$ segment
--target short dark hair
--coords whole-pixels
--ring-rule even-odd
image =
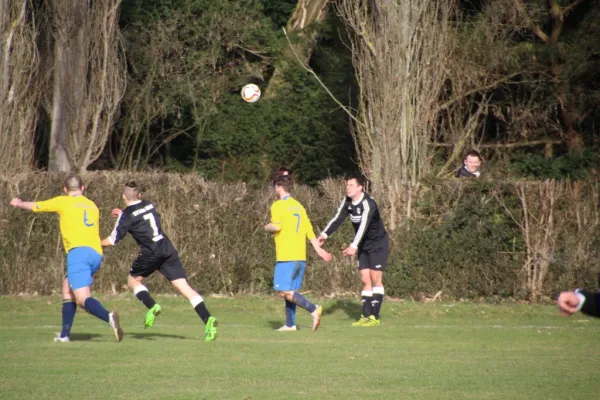
[[[141,189],[138,184],[134,181],[129,181],[124,184],[124,186],[123,193],[128,200],[135,200],[140,198],[141,193]]]
[[[65,178],[64,183],[64,187],[69,191],[81,190],[84,184],[82,179],[79,175],[75,174],[70,174]]]
[[[293,181],[290,175],[279,175],[274,179],[273,184],[275,186],[279,186],[283,188],[287,193],[291,193],[291,191],[293,188]]]
[[[357,184],[364,187],[365,185],[365,178],[359,175],[351,175],[346,178],[346,182],[353,179],[356,180]]]
[[[292,175],[292,170],[285,166],[281,166],[277,171],[277,174],[280,175]]]
[[[481,154],[476,150],[474,149],[470,149],[472,150],[468,151],[464,158],[466,159],[468,156],[477,157],[480,159],[478,160],[482,160]]]

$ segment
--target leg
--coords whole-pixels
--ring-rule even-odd
[[[62,331],[57,336],[54,340],[57,342],[70,342],[70,333],[71,329],[75,316],[77,307],[75,301],[74,296],[69,285],[69,280],[65,277],[63,281],[62,288]]]
[[[370,275],[373,287],[373,293],[372,306],[373,314],[378,321],[380,318],[380,312],[384,297],[384,287],[382,281],[383,275],[383,271],[377,270],[370,270]]]
[[[145,277],[141,275],[133,276],[130,274],[128,278],[128,285],[133,291],[135,296],[147,307],[148,311],[145,317],[144,324],[145,328],[152,327],[155,321],[156,316],[158,316],[162,310],[161,306],[155,302],[149,293],[148,289],[144,286],[142,282]]]
[[[118,341],[122,341],[123,333],[120,327],[118,316],[116,312],[109,313],[102,305],[99,301],[91,296],[90,286],[93,281],[92,276],[98,269],[101,264],[102,256],[92,249],[85,247],[81,247],[70,250],[67,256],[67,262],[68,280],[77,304],[91,314],[109,324],[113,330]]]
[[[373,313],[378,325],[380,318],[380,312],[384,298],[383,273],[385,270],[387,265],[389,250],[389,239],[386,237],[382,242],[369,253],[370,263],[370,276],[373,288],[373,298],[372,303]]]
[[[320,323],[320,319],[322,314],[322,307],[312,303],[304,296],[298,292],[302,285],[303,277],[306,265],[306,261],[293,261],[291,262],[283,262],[277,263],[276,270],[276,277],[279,287],[286,290],[282,290],[283,295],[287,302],[290,302],[301,307],[309,312],[313,318],[313,331],[316,331]]]
[[[285,302],[285,310],[286,322],[283,326],[278,329],[278,331],[297,331],[295,320],[296,308],[296,304],[290,300],[293,296],[293,292],[289,291],[278,291],[277,293]]]
[[[372,314],[372,308],[371,304],[372,298],[372,283],[370,278],[369,269],[370,260],[367,252],[362,249],[359,249],[357,259],[358,257],[358,262],[357,262],[360,275],[363,286],[361,293],[362,311],[361,318],[352,324],[352,326],[363,327],[368,320],[368,319]]]
[[[203,297],[192,288],[190,286],[185,278],[175,279],[170,283],[189,301],[196,311],[205,324],[211,316],[204,303]]]
[[[189,301],[205,324],[207,324],[211,318],[214,320],[207,308],[201,295],[197,292],[188,284],[185,271],[177,253],[175,251],[160,263],[163,264],[158,267],[158,271],[169,280],[174,287]]]
[[[371,300],[372,302],[372,284],[370,274],[370,270],[366,268],[360,270],[361,280],[363,284],[363,288],[361,293],[362,303],[362,313],[363,317],[368,318],[372,313]]]
[[[201,295],[191,288],[185,278],[180,278],[171,281],[172,285],[185,297],[188,299],[198,315],[205,324],[205,341],[208,342],[213,341],[217,335],[217,329],[218,323],[215,317],[211,316],[211,315],[207,308]]]

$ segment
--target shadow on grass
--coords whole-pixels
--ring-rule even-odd
[[[266,323],[269,325],[272,330],[276,330],[280,328],[281,326],[285,324],[285,322],[281,320],[271,320]]]
[[[78,333],[71,333],[70,336],[71,341],[89,341],[94,339],[94,338],[103,336],[105,335],[98,334]]]
[[[151,340],[155,340],[161,338],[167,338],[185,340],[197,340],[199,339],[177,335],[165,334],[159,333],[145,332],[143,333],[125,333],[125,336],[131,338],[136,339]]]
[[[349,318],[355,320],[359,319],[362,313],[362,305],[356,301],[350,300],[337,300],[336,302],[326,307],[323,312],[324,315],[329,315],[334,313],[339,310],[343,311]]]

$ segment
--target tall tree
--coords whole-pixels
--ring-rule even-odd
[[[429,141],[437,126],[437,106],[447,76],[446,63],[451,49],[449,19],[454,5],[448,0],[408,0],[400,2],[391,0],[343,0],[338,3],[337,11],[349,29],[357,81],[360,89],[358,110],[353,127],[362,171],[373,181],[373,192],[386,197],[391,208],[391,228],[404,220],[406,210],[403,205],[410,204],[410,192],[429,169],[431,156]]]
[[[94,1],[88,0],[55,0],[51,2],[52,22],[54,37],[52,86],[53,90],[49,113],[51,120],[49,170],[54,171],[84,170],[101,155],[112,128],[124,89],[123,60],[120,53],[120,40],[118,28],[118,10],[121,0]]]
[[[39,70],[39,56],[36,44],[37,28],[33,16],[37,12],[27,0],[16,1],[6,0],[0,0],[0,157],[0,169],[5,172],[14,172],[26,170],[33,167],[34,148],[34,135],[37,119],[37,103],[40,98],[40,91],[38,86]]]

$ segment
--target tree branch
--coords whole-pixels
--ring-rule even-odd
[[[565,16],[577,6],[586,0],[576,0],[575,2],[563,9],[563,15],[565,15]]]
[[[517,9],[523,16],[527,25],[537,37],[545,43],[549,43],[550,38],[539,26],[534,24],[527,12],[522,1],[523,0],[513,0],[514,4]]]
[[[309,66],[304,64],[302,60],[300,59],[291,42],[289,38],[285,28],[282,28],[287,41],[295,57],[301,66],[307,71],[315,77],[318,82],[324,89],[334,101],[353,121],[360,125],[361,123],[351,112],[346,106],[342,104],[320,79],[316,73]]]
[[[540,140],[537,140],[521,142],[501,143],[493,143],[481,144],[477,147],[482,148],[507,148],[513,148],[533,146],[549,144],[560,144],[563,142],[559,140],[549,139],[544,139]],[[437,147],[452,147],[456,145],[455,143],[431,143],[432,146]]]
[[[442,111],[448,108],[453,104],[460,100],[465,98],[472,94],[482,91],[494,88],[500,84],[505,82],[518,75],[523,72],[516,72],[514,73],[503,77],[486,85],[469,90],[462,94],[454,98],[447,101],[438,107],[437,112]]]

